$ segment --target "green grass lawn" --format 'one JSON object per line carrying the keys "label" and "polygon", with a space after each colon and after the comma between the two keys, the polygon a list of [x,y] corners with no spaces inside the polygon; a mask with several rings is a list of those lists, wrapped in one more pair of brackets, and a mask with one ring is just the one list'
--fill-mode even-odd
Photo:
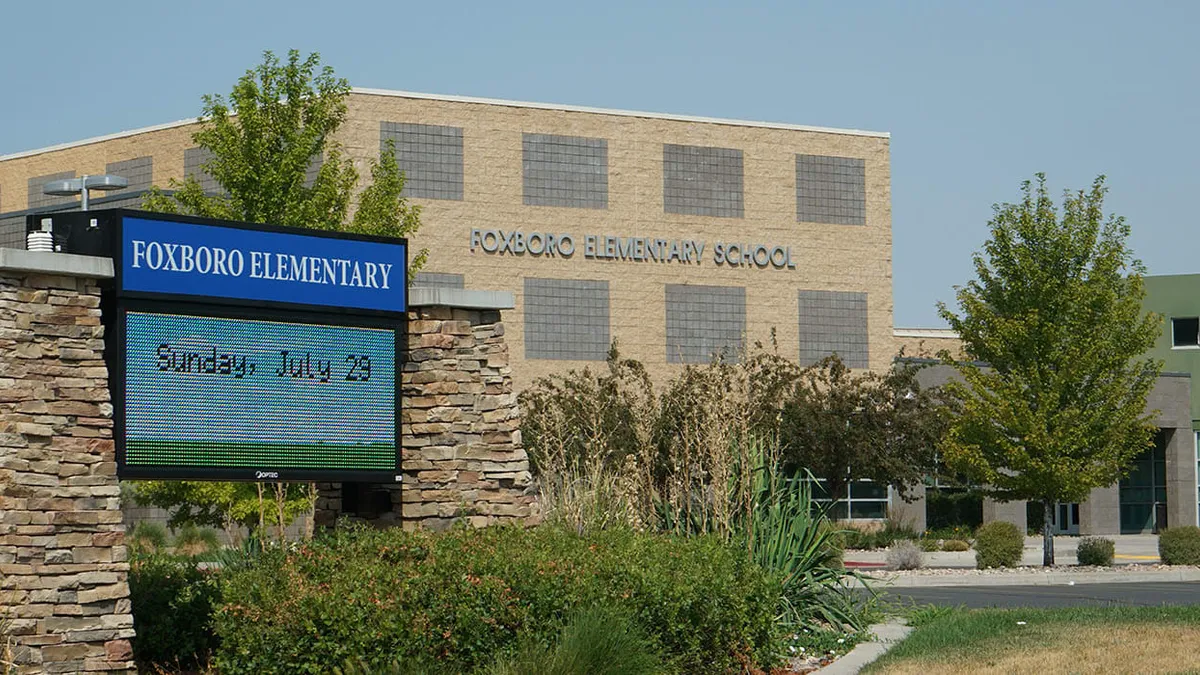
{"label": "green grass lawn", "polygon": [[910,636],[862,672],[867,673],[1020,673],[1200,672],[1200,606],[1176,607],[1086,607],[1055,609],[961,610],[939,609],[915,610],[909,620],[915,629]]}

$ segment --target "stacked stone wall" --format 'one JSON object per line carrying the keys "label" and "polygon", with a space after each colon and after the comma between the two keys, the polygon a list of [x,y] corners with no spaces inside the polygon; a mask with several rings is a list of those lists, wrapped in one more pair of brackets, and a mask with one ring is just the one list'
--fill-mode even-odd
{"label": "stacked stone wall", "polygon": [[[343,502],[344,492],[340,484],[322,484],[316,514],[317,524],[329,526],[342,516],[383,525],[400,523],[406,528],[443,529],[461,519],[478,528],[502,522],[533,523],[539,516],[526,454],[521,443],[517,398],[514,392],[505,329],[499,311],[420,306],[409,312],[401,380],[402,482],[397,485],[370,486],[357,494],[358,508],[353,514]],[[385,492],[380,509],[369,503]]]}
{"label": "stacked stone wall", "polygon": [[5,613],[0,628],[0,647],[10,654],[18,672],[134,671],[130,641],[134,634],[127,582],[128,566],[112,436],[112,417],[103,347],[99,288],[95,280],[0,271],[0,604]]}

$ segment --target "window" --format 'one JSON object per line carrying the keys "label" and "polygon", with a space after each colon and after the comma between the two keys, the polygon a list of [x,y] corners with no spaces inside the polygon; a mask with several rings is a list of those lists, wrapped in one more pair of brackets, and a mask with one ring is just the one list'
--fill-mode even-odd
{"label": "window", "polygon": [[[886,485],[882,485],[866,479],[853,480],[847,485],[845,494],[841,495],[828,514],[832,520],[871,520],[887,518],[890,488]],[[825,481],[818,479],[813,490],[813,500],[823,505],[829,504],[830,499],[824,488]]]}
{"label": "window", "polygon": [[1192,318],[1172,318],[1172,344],[1173,348],[1200,348],[1200,318],[1190,317]]}

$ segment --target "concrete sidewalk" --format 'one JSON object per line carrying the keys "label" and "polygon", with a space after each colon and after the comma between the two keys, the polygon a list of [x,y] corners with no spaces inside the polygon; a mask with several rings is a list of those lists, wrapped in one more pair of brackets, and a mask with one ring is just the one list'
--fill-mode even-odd
{"label": "concrete sidewalk", "polygon": [[[1159,563],[1157,547],[1158,535],[1112,535],[1105,538],[1113,539],[1115,546],[1115,565],[1150,565]],[[933,552],[924,554],[924,567],[929,568],[975,568],[975,550],[961,552]],[[1074,536],[1059,536],[1054,539],[1056,565],[1077,565],[1076,551],[1080,537]],[[862,563],[874,565],[886,564],[886,550],[873,550],[869,551],[849,550],[845,552],[845,562],[850,563]],[[1026,537],[1021,566],[1040,566],[1042,562],[1042,537]]]}
{"label": "concrete sidewalk", "polygon": [[847,551],[845,557],[849,567],[876,579],[874,585],[879,588],[952,587],[981,586],[1043,586],[1087,584],[1152,583],[1200,581],[1200,568],[1184,566],[1164,567],[1159,565],[1156,535],[1120,535],[1108,537],[1114,540],[1116,552],[1114,566],[1110,568],[1078,567],[1076,553],[1079,537],[1055,537],[1056,566],[1049,568],[1042,567],[1042,542],[1040,537],[1027,537],[1020,568],[976,570],[974,551],[925,553],[923,570],[895,572],[885,570],[887,551]]}

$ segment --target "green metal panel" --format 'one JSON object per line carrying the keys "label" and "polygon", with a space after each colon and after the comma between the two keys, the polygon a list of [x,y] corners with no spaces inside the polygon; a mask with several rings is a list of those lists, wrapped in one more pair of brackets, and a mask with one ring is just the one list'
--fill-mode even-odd
{"label": "green metal panel", "polygon": [[[1151,353],[1155,357],[1163,360],[1165,372],[1190,372],[1194,383],[1200,374],[1200,348],[1172,348],[1171,318],[1200,317],[1200,274],[1145,276],[1146,295],[1143,306],[1148,310],[1163,316],[1162,331]],[[1200,429],[1200,387],[1193,387],[1191,395],[1191,414],[1194,429]]]}

